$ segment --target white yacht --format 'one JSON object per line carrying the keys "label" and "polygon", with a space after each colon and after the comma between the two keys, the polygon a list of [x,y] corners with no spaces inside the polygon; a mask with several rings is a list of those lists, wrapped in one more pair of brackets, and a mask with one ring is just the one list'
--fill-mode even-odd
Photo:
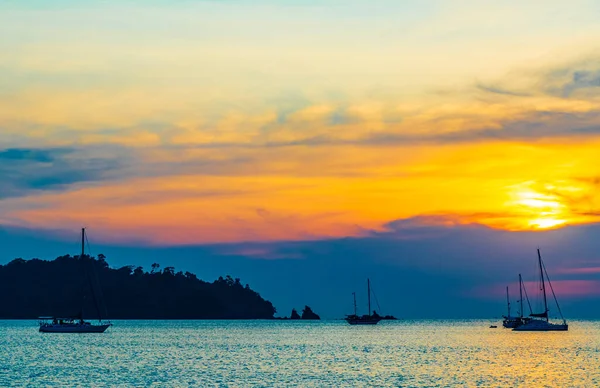
{"label": "white yacht", "polygon": [[89,322],[85,321],[81,318],[67,318],[45,317],[39,317],[39,332],[56,333],[103,333],[106,329],[112,325],[110,322],[102,322],[98,324],[93,324]]}
{"label": "white yacht", "polygon": [[[534,313],[530,314],[531,319],[525,323],[514,328],[513,331],[568,331],[568,325],[562,313],[544,264],[541,257],[540,250],[537,250],[538,256],[538,262],[540,274],[541,291],[543,295],[544,311],[540,313]],[[557,309],[562,319],[562,323],[553,323],[549,321],[547,297],[546,292],[546,285],[545,281],[546,279],[556,303]]]}

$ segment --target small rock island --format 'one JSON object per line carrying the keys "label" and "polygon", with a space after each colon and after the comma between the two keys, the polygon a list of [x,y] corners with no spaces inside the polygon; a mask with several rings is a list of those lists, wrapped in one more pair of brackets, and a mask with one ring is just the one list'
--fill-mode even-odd
{"label": "small rock island", "polygon": [[297,310],[295,308],[293,309],[289,318],[285,317],[283,318],[279,318],[277,319],[282,319],[287,320],[285,319],[296,320],[320,320],[320,316],[313,312],[313,311],[309,306],[305,306],[302,312],[302,315],[298,314]]}

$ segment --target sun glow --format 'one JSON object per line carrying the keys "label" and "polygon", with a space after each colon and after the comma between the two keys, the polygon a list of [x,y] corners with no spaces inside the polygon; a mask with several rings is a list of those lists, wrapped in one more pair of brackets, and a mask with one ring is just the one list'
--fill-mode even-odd
{"label": "sun glow", "polygon": [[561,219],[551,218],[547,218],[541,217],[543,218],[534,219],[529,221],[529,224],[532,228],[537,229],[548,229],[560,226],[565,224],[567,220]]}
{"label": "sun glow", "polygon": [[526,225],[532,229],[549,229],[561,226],[567,223],[569,215],[569,209],[562,198],[556,191],[561,189],[554,185],[544,185],[536,190],[533,182],[526,182],[526,183],[516,186],[512,194],[513,200],[509,203],[509,207],[522,214]]}

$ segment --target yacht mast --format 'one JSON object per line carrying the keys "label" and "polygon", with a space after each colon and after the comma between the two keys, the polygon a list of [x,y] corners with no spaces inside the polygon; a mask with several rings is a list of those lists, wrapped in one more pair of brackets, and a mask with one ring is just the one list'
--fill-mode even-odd
{"label": "yacht mast", "polygon": [[519,274],[519,282],[520,298],[520,302],[519,300],[520,306],[520,317],[523,318],[523,300],[522,285],[522,281],[521,274]]}
{"label": "yacht mast", "polygon": [[558,311],[560,315],[563,320],[563,324],[566,324],[566,320],[565,320],[559,305],[554,291],[546,269],[545,265],[544,263],[543,268],[547,279],[555,301]]}
{"label": "yacht mast", "polygon": [[508,315],[506,316],[510,317],[511,316],[510,313],[510,307],[509,292],[509,288],[507,285],[506,290],[507,303]]}
{"label": "yacht mast", "polygon": [[82,231],[81,238],[81,257],[79,258],[83,259],[84,254],[85,240],[85,228],[82,228],[81,233]]}
{"label": "yacht mast", "polygon": [[371,307],[370,290],[370,279],[367,280],[368,286],[368,316],[372,315],[371,314]]}
{"label": "yacht mast", "polygon": [[[83,264],[85,274],[89,284],[89,287],[93,302],[97,312],[98,316],[98,320],[101,321],[102,319],[102,313],[100,308],[99,301],[96,295],[94,288],[90,271],[85,269],[85,265],[86,265],[83,261],[84,256],[85,240],[85,228],[82,228],[81,233],[81,242],[82,254],[81,252],[82,266]],[[92,272],[94,270],[93,266],[95,265],[93,258],[90,263],[91,268]],[[83,308],[81,314],[83,318]]]}
{"label": "yacht mast", "polygon": [[[83,277],[88,278],[87,273],[85,269],[84,256],[84,249],[85,245],[84,244],[85,228],[81,228],[81,253],[79,257],[79,261],[83,274],[82,272]],[[81,303],[80,316],[83,318],[85,305],[86,297],[87,286],[85,280],[83,280],[82,285],[82,299]]]}
{"label": "yacht mast", "polygon": [[353,294],[354,306],[354,314],[356,317],[357,313],[357,309],[356,298],[356,294],[355,292],[351,293]]}
{"label": "yacht mast", "polygon": [[546,321],[548,321],[548,312],[547,301],[545,285],[541,256],[539,248],[537,250],[539,266],[542,285],[543,296],[544,300],[544,309]]}

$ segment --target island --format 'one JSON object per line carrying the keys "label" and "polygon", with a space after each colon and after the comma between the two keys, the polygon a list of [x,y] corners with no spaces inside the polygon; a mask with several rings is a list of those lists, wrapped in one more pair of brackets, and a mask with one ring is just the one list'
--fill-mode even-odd
{"label": "island", "polygon": [[161,269],[159,264],[153,263],[149,272],[140,267],[126,266],[116,269],[109,267],[105,256],[101,254],[97,257],[64,255],[50,261],[36,259],[26,260],[18,258],[0,267],[0,319],[32,319],[42,316],[74,317],[82,314],[87,319],[105,318],[114,319],[273,319],[276,310],[272,303],[263,298],[247,284],[243,285],[239,278],[221,277],[211,283],[198,279],[196,275],[189,272],[175,271],[175,267],[165,267]]}

